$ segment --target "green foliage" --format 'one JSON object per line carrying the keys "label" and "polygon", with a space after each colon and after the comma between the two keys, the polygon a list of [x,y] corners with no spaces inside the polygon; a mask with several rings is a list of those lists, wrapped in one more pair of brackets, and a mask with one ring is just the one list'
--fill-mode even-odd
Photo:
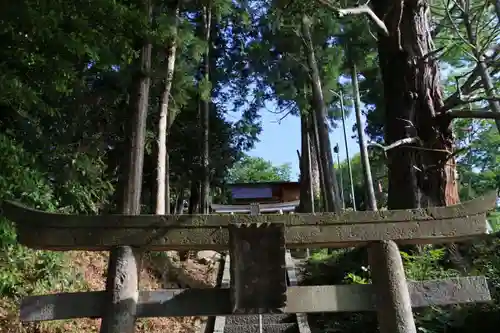
{"label": "green foliage", "polygon": [[469,200],[491,191],[500,190],[500,136],[494,122],[489,120],[465,120],[459,120],[454,123],[454,129],[457,136],[457,150],[461,153],[457,155],[457,167],[460,180],[460,196],[462,200]]}
{"label": "green foliage", "polygon": [[424,246],[417,253],[413,254],[401,251],[401,257],[402,257],[408,279],[419,281],[434,279],[445,278],[451,276],[458,276],[458,272],[451,269],[444,269],[441,265],[446,255],[446,250],[443,248],[436,248],[432,246]]}
{"label": "green foliage", "polygon": [[[115,190],[125,150],[128,102],[136,70],[132,65],[138,56],[137,40],[146,36],[153,44],[151,80],[150,102],[144,171],[144,194],[154,192],[156,167],[155,144],[165,62],[165,45],[175,38],[178,48],[169,108],[177,116],[169,134],[170,178],[173,192],[187,188],[200,174],[200,147],[199,100],[210,101],[209,170],[212,187],[228,182],[286,181],[291,179],[290,165],[273,166],[269,161],[242,155],[254,145],[260,131],[259,114],[267,101],[274,100],[281,111],[297,115],[310,111],[310,84],[300,23],[305,14],[311,21],[312,44],[318,63],[324,94],[332,124],[339,118],[340,100],[331,90],[344,92],[347,114],[351,109],[350,85],[342,79],[349,74],[346,57],[348,47],[359,69],[362,100],[368,113],[367,132],[374,141],[383,142],[384,99],[371,25],[365,16],[338,17],[319,3],[257,0],[248,2],[221,0],[212,1],[213,9],[209,80],[200,78],[200,62],[208,44],[200,37],[201,11],[198,2],[182,3],[179,26],[175,37],[169,3],[155,3],[153,28],[148,27],[146,18],[131,2],[102,0],[87,2],[59,1],[46,2],[26,1],[12,3],[0,10],[0,39],[8,46],[0,49],[0,199],[13,199],[38,209],[71,213],[97,214],[113,210],[118,200]],[[18,245],[12,222],[0,218],[0,295],[12,298],[29,293],[40,293],[78,285],[66,267],[65,256],[59,253],[34,251]],[[498,40],[498,27],[489,1],[471,1],[471,13],[478,43],[463,42],[467,34],[463,15],[444,13],[444,3],[435,3],[431,8],[436,26],[443,28],[435,44],[443,49],[441,62],[452,68],[443,83],[445,95],[450,95],[456,89],[454,75],[462,82],[475,63],[473,44],[478,44],[481,54]],[[468,199],[499,188],[500,140],[492,121],[454,120],[454,128],[462,154],[457,155],[462,199]],[[468,255],[476,271],[489,277],[496,301],[488,306],[475,305],[424,310],[418,313],[419,330],[423,332],[467,332],[475,329],[473,320],[490,325],[491,331],[498,327],[500,276],[499,242],[495,240],[468,246]],[[308,279],[317,283],[366,283],[370,281],[369,269],[363,250],[314,252],[308,267]],[[453,270],[445,269],[443,250],[426,246],[420,253],[402,252],[409,279],[427,279],[457,275]],[[322,315],[326,332],[372,332],[377,328],[373,314]],[[359,156],[354,156],[352,163],[357,209],[366,207]],[[384,156],[373,153],[371,157],[373,178],[386,190],[388,184]],[[347,167],[344,162],[340,168],[343,175],[345,198],[350,192]],[[488,216],[493,228],[499,230],[498,211]],[[335,2],[335,6],[346,7],[356,4],[348,0]],[[379,193],[378,203],[384,207],[385,193]],[[236,111],[242,116],[235,120],[230,111]],[[465,131],[463,127],[473,127],[472,135]],[[471,107],[484,107],[485,103],[475,103]],[[144,205],[153,206],[144,198]],[[353,204],[346,199],[347,208]]]}
{"label": "green foliage", "polygon": [[500,230],[500,211],[498,211],[498,207],[496,212],[491,212],[488,216],[488,222],[489,222],[493,232],[499,232]]}
{"label": "green foliage", "polygon": [[[255,37],[250,41],[248,56],[255,82],[267,99],[276,101],[279,109],[282,113],[297,115],[308,112],[311,102],[310,75],[306,59],[304,40],[301,29],[302,16],[307,15],[312,24],[311,32],[312,44],[318,65],[325,100],[332,125],[335,126],[334,120],[339,118],[339,98],[329,90],[339,90],[338,80],[342,63],[342,50],[332,37],[340,32],[340,26],[332,13],[328,12],[318,3],[308,3],[281,1],[259,1],[255,16]],[[261,15],[263,10],[267,11],[265,15]]]}
{"label": "green foliage", "polygon": [[258,182],[281,181],[290,181],[291,177],[291,167],[289,163],[275,166],[270,162],[258,157],[245,156],[239,161],[229,170],[227,180],[228,183],[253,183]]}
{"label": "green foliage", "polygon": [[[378,203],[379,207],[385,207],[387,198],[386,194],[388,185],[387,169],[384,156],[380,154],[376,154],[372,151],[370,154],[371,170]],[[366,197],[365,193],[363,172],[359,152],[350,159],[354,188],[354,193],[357,210],[366,210]],[[353,208],[348,166],[347,161],[343,161],[337,169],[337,175],[342,172],[343,184],[343,191],[346,208]],[[382,192],[378,191],[381,187]]]}
{"label": "green foliage", "polygon": [[[56,252],[40,251],[31,250],[17,243],[15,229],[12,223],[0,216],[0,277],[0,297],[17,297],[33,293],[38,294],[56,289],[66,289],[78,283],[67,269],[67,264],[64,259],[64,255]],[[44,173],[37,170],[34,158],[11,139],[0,133],[0,202],[4,200],[17,200],[31,207],[48,211],[55,211],[58,202]]]}
{"label": "green foliage", "polygon": [[[471,274],[484,275],[488,277],[494,300],[492,304],[473,304],[426,308],[415,311],[417,327],[419,331],[429,333],[454,332],[477,332],[477,321],[482,321],[482,328],[488,331],[493,331],[500,322],[498,316],[500,309],[499,287],[500,283],[500,259],[499,254],[500,242],[497,238],[486,242],[478,242],[473,245],[469,254],[475,271]],[[312,253],[305,269],[305,284],[312,285],[351,284],[363,284],[370,283],[369,268],[366,261],[365,249],[350,250],[344,249],[329,253],[325,250],[319,250]],[[456,270],[443,268],[443,263],[446,259],[446,253],[444,249],[431,246],[425,246],[417,253],[401,252],[407,279],[416,281],[447,278],[460,275]],[[361,332],[373,333],[378,332],[375,313],[330,313],[318,315],[310,315],[311,322],[322,332]]]}

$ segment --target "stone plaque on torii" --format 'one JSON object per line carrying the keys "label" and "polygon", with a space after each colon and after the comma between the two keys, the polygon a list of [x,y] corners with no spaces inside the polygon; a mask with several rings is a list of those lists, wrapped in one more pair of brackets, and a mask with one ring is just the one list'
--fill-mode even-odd
{"label": "stone plaque on torii", "polygon": [[[116,246],[127,245],[151,251],[182,250],[229,250],[232,275],[230,289],[184,289],[149,291],[139,291],[137,317],[194,316],[220,316],[238,314],[376,311],[376,295],[381,292],[376,285],[298,286],[286,287],[285,248],[342,248],[365,245],[375,242],[392,240],[399,244],[424,244],[454,242],[487,235],[486,212],[495,206],[496,194],[492,194],[456,206],[392,211],[275,215],[139,215],[134,216],[114,215],[85,216],[47,213],[27,208],[12,202],[3,203],[3,215],[16,223],[19,242],[31,248],[60,251],[80,250],[93,251],[108,251]],[[22,301],[20,315],[22,321],[41,321],[88,317],[97,318],[104,316],[104,308],[107,300],[105,291],[68,293],[25,297]],[[412,307],[490,301],[491,297],[484,277],[463,277],[443,280],[407,282]]]}

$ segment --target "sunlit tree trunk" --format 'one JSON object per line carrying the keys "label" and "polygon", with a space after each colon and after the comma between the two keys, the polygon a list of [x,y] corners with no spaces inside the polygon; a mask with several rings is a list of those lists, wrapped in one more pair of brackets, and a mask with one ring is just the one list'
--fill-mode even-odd
{"label": "sunlit tree trunk", "polygon": [[[133,80],[130,88],[129,113],[123,116],[128,117],[129,132],[125,135],[128,145],[121,174],[121,185],[123,192],[122,200],[119,205],[119,212],[124,215],[138,215],[141,211],[141,200],[147,115],[149,103],[150,77],[152,44],[148,39],[137,36],[136,47],[140,55],[134,64],[133,71]],[[108,274],[106,282],[106,300],[100,329],[100,333],[132,333],[135,327],[138,299],[139,281],[142,253],[129,246],[121,246],[111,249],[108,265]],[[138,6],[142,9],[142,13],[149,27],[152,19],[152,4],[150,0],[138,1]]]}
{"label": "sunlit tree trunk", "polygon": [[325,211],[335,211],[337,212],[341,210],[338,185],[336,180],[330,141],[328,130],[328,122],[325,102],[323,96],[321,81],[312,43],[310,29],[310,20],[305,14],[302,19],[302,33],[304,38],[305,50],[311,81],[313,108],[315,115],[315,125],[318,131],[318,144],[320,160],[321,170],[324,186],[324,193],[326,205]]}
{"label": "sunlit tree trunk", "polygon": [[321,158],[319,146],[319,137],[315,119],[317,119],[312,111],[311,113],[309,121],[309,126],[311,141],[311,168],[313,184],[313,190],[315,202],[315,207],[324,211],[326,206],[325,189],[324,175],[322,170]]}
{"label": "sunlit tree trunk", "polygon": [[203,8],[203,31],[206,44],[206,48],[203,60],[202,71],[203,78],[202,79],[203,82],[200,93],[200,117],[202,132],[202,174],[200,200],[200,214],[208,214],[209,210],[210,179],[209,166],[209,118],[211,98],[211,92],[209,75],[210,37],[212,12],[210,0]]}
{"label": "sunlit tree trunk", "polygon": [[364,128],[362,128],[360,92],[359,90],[358,75],[357,68],[350,50],[348,46],[347,51],[347,60],[350,68],[351,79],[353,90],[354,104],[357,126],[358,136],[360,147],[360,157],[363,170],[363,174],[366,193],[365,194],[367,203],[367,207],[372,207],[373,209],[377,209],[376,196],[375,198],[374,186],[370,167],[370,163],[366,143],[362,140]]}
{"label": "sunlit tree trunk", "polygon": [[174,24],[173,35],[168,43],[165,57],[167,66],[165,79],[163,83],[163,88],[160,105],[160,112],[158,142],[157,182],[156,208],[155,210],[156,214],[170,214],[170,178],[169,173],[170,165],[170,161],[168,149],[168,138],[170,129],[175,119],[176,115],[173,110],[169,106],[170,94],[175,66],[175,61],[177,45],[176,41],[179,9],[179,1],[174,1],[170,9],[174,14],[175,20]]}
{"label": "sunlit tree trunk", "polygon": [[300,206],[299,208],[301,212],[309,212],[314,213],[314,204],[313,189],[311,175],[311,156],[310,151],[311,151],[309,123],[310,116],[302,110],[301,119],[301,141],[300,166]]}

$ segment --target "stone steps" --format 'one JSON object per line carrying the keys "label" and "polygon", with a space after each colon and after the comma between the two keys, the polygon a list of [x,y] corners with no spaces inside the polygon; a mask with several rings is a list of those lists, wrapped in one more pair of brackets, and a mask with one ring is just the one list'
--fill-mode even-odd
{"label": "stone steps", "polygon": [[[280,324],[271,324],[263,325],[262,329],[262,333],[299,333],[298,325],[295,323],[284,323]],[[259,333],[259,325],[226,325],[223,333]]]}
{"label": "stone steps", "polygon": [[[259,315],[235,315],[233,316],[226,316],[226,325],[259,325]],[[266,314],[262,316],[262,321],[263,325],[275,324],[292,323],[296,323],[296,318],[294,315],[286,314],[282,314],[272,315]]]}

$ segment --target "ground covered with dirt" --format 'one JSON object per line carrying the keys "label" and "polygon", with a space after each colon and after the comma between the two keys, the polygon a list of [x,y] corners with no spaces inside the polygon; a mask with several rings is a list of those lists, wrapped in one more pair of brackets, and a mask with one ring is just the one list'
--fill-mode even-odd
{"label": "ground covered with dirt", "polygon": [[[212,251],[202,251],[198,253],[188,254],[186,261],[180,261],[176,253],[170,252],[168,261],[166,253],[152,253],[146,254],[141,272],[140,283],[140,290],[152,290],[164,288],[178,288],[179,286],[193,288],[209,288],[215,286],[217,277],[219,254]],[[0,298],[0,333],[93,333],[99,331],[100,319],[81,319],[30,324],[23,324],[18,321],[19,307],[19,301],[15,302]],[[76,279],[80,281],[78,287],[74,287],[69,290],[61,283],[60,287],[53,288],[52,292],[87,291],[93,291],[104,290],[105,286],[108,252],[93,252],[73,251],[67,253],[67,268]],[[178,318],[151,318],[138,320],[136,327],[136,333],[159,333],[167,332],[171,333],[198,332],[206,319],[202,317],[180,317]],[[165,271],[171,266],[170,272]]]}

